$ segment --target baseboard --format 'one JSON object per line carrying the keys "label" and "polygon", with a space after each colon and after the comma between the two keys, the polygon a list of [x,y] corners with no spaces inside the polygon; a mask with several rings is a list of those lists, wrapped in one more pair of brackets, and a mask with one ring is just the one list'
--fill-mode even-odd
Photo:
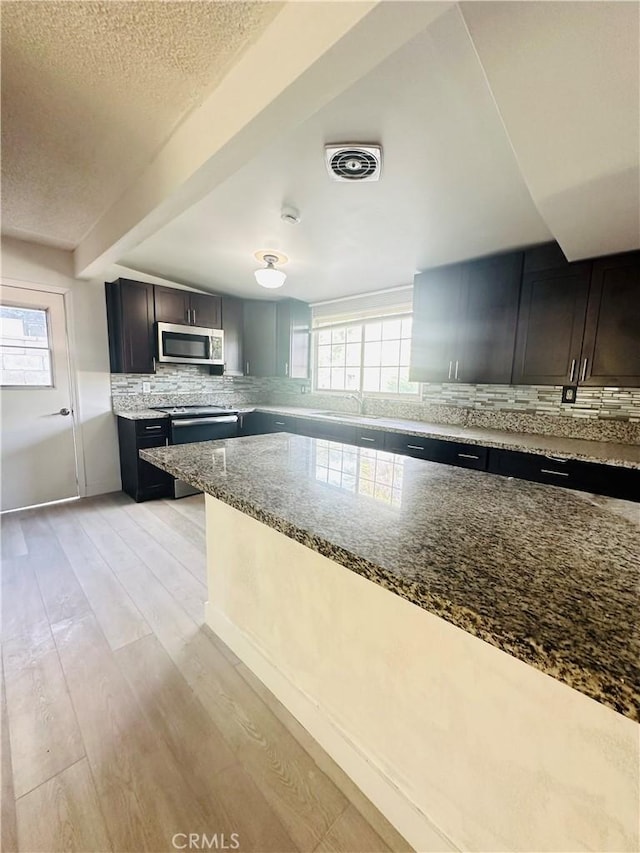
{"label": "baseboard", "polygon": [[248,636],[239,629],[221,612],[207,602],[205,606],[205,620],[209,626],[273,693],[408,842],[420,853],[447,853],[458,850],[435,826],[424,813],[415,806],[400,789],[350,738],[311,697],[306,695],[281,671],[270,661]]}
{"label": "baseboard", "polygon": [[81,497],[92,497],[104,494],[121,491],[122,487],[119,477],[117,480],[107,481],[91,484],[86,484],[82,492]]}

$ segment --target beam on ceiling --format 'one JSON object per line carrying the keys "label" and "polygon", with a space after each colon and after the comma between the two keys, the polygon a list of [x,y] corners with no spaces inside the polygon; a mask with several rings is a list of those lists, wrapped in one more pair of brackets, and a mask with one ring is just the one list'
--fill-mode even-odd
{"label": "beam on ceiling", "polygon": [[76,275],[86,279],[96,275],[212,190],[266,146],[317,111],[407,42],[454,4],[449,2],[352,2],[286,3],[264,33],[248,48],[210,96],[184,120],[145,171],[81,241],[74,254]]}

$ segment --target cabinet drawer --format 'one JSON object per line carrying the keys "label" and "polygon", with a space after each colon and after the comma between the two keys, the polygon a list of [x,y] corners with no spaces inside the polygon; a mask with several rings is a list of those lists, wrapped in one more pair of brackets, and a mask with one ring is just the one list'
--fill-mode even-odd
{"label": "cabinet drawer", "polygon": [[489,459],[489,471],[506,476],[590,492],[603,495],[636,501],[640,500],[640,470],[548,456],[496,449],[491,449]]}
{"label": "cabinet drawer", "polygon": [[147,419],[135,421],[135,430],[136,436],[156,436],[167,437],[169,433],[169,418],[159,418],[157,419]]}
{"label": "cabinet drawer", "polygon": [[297,419],[286,416],[270,416],[271,420],[270,427],[270,431],[275,432],[282,432],[297,433]]}
{"label": "cabinet drawer", "polygon": [[488,455],[488,449],[479,445],[436,440],[432,440],[431,456],[429,458],[441,463],[448,464],[485,471],[487,469]]}
{"label": "cabinet drawer", "polygon": [[429,447],[433,442],[433,440],[425,437],[398,433],[385,433],[385,449],[389,451],[424,459],[430,459],[429,452]]}
{"label": "cabinet drawer", "polygon": [[356,427],[349,425],[326,421],[314,420],[308,420],[306,419],[299,422],[299,432],[304,435],[336,441],[351,444],[356,444]]}
{"label": "cabinet drawer", "polygon": [[379,430],[356,428],[356,434],[355,441],[358,446],[369,447],[376,449],[383,449],[385,445],[385,433]]}
{"label": "cabinet drawer", "polygon": [[276,432],[282,432],[297,433],[297,419],[287,416],[283,416],[260,412],[256,412],[250,414],[247,418],[247,425],[248,429],[243,427],[241,434],[245,435],[250,434],[255,435]]}

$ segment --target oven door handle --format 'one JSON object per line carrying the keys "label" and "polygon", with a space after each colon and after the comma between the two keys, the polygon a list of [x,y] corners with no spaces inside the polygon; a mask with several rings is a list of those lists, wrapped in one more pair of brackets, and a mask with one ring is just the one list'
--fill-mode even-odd
{"label": "oven door handle", "polygon": [[227,423],[237,423],[238,419],[238,415],[229,415],[231,416],[210,417],[189,419],[177,420],[171,422],[172,428],[179,428],[206,424]]}

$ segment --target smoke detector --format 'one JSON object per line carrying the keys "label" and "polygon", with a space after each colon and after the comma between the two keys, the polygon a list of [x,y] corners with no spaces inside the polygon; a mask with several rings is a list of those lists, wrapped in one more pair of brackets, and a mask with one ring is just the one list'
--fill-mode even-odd
{"label": "smoke detector", "polygon": [[382,146],[374,144],[327,144],[325,148],[325,160],[328,172],[333,180],[342,182],[359,181],[376,181],[380,179],[382,160]]}
{"label": "smoke detector", "polygon": [[281,215],[281,219],[286,222],[290,224],[298,224],[301,220],[299,211],[295,208],[290,206],[286,206],[282,208]]}

